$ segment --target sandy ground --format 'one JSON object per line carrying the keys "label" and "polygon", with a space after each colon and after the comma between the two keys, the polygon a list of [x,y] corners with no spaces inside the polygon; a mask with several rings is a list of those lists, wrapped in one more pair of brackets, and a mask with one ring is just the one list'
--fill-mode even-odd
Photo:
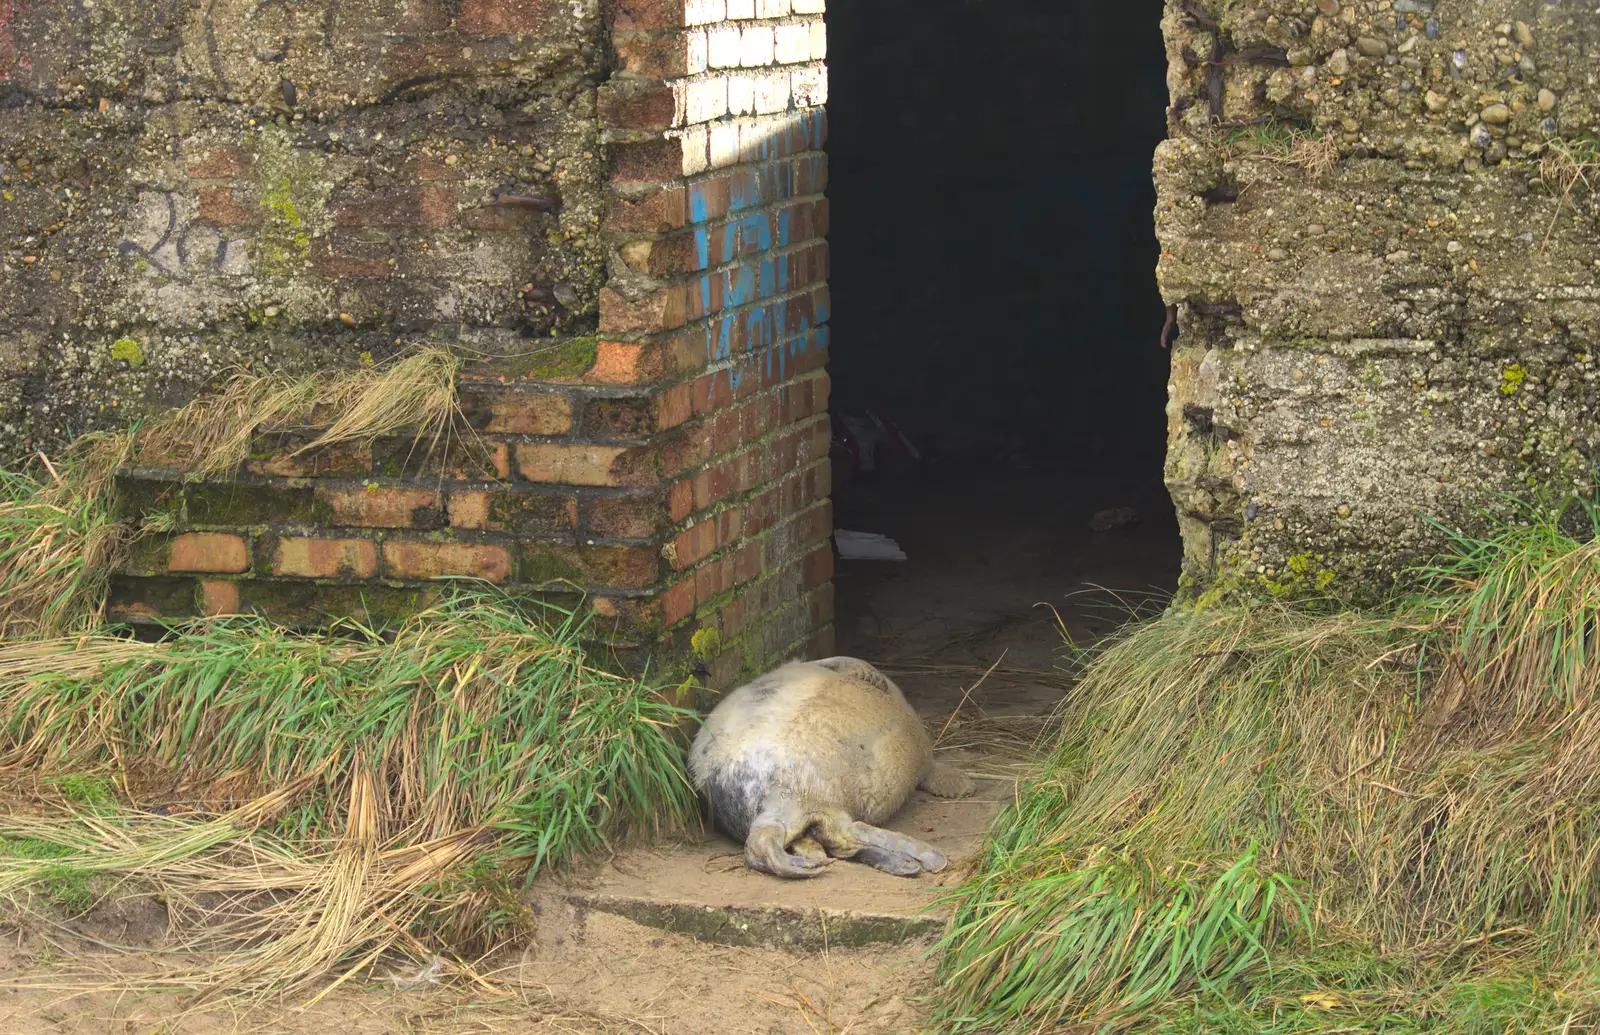
{"label": "sandy ground", "polygon": [[0,949],[0,1031],[8,1035],[213,1035],[255,1033],[295,1035],[461,1035],[470,1033],[610,1035],[614,1033],[808,1035],[915,1032],[922,1017],[914,999],[927,991],[932,973],[926,942],[806,953],[710,945],[603,913],[591,913],[576,923],[545,930],[520,957],[506,960],[490,975],[511,992],[501,999],[444,989],[406,990],[376,981],[352,982],[305,1010],[304,998],[185,1014],[171,995],[72,991],[82,973],[136,983],[152,956],[65,954],[33,938],[19,946],[14,935]]}

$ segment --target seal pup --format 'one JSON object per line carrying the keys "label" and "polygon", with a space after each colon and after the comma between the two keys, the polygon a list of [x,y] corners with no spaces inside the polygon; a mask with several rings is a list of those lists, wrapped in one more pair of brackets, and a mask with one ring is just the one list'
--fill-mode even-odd
{"label": "seal pup", "polygon": [[747,867],[783,878],[815,877],[836,858],[853,859],[902,877],[946,868],[947,858],[930,844],[877,826],[900,810],[917,787],[947,799],[973,794],[973,782],[961,771],[934,759],[932,739],[896,684],[869,663],[847,656],[786,664],[731,691],[709,713],[689,748],[689,769],[694,787],[705,797],[715,826],[744,845]]}

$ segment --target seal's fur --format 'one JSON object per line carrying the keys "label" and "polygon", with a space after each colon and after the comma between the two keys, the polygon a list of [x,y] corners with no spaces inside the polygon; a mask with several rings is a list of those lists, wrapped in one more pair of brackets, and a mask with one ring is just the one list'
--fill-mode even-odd
{"label": "seal's fur", "polygon": [[974,786],[964,773],[934,760],[931,737],[894,682],[866,662],[847,656],[786,664],[729,692],[707,717],[689,749],[689,769],[695,785],[708,802],[715,825],[746,846],[746,863],[753,869],[784,877],[813,877],[834,858],[853,858],[885,871],[906,876],[942,870],[948,863],[936,847],[876,826],[899,811],[917,787],[944,798],[971,795]]}

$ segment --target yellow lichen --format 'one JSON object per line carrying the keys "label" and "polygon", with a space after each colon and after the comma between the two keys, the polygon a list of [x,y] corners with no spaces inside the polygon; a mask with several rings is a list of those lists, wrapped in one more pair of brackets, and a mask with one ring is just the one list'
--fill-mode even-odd
{"label": "yellow lichen", "polygon": [[145,357],[140,345],[132,338],[121,338],[113,343],[110,350],[110,354],[114,359],[126,362],[132,367],[140,367],[145,361]]}
{"label": "yellow lichen", "polygon": [[693,633],[690,639],[690,645],[695,655],[703,659],[708,659],[721,645],[720,635],[715,629],[703,628]]}
{"label": "yellow lichen", "polygon": [[1513,364],[1503,372],[1500,391],[1507,395],[1514,395],[1519,389],[1527,376],[1527,370],[1519,364]]}

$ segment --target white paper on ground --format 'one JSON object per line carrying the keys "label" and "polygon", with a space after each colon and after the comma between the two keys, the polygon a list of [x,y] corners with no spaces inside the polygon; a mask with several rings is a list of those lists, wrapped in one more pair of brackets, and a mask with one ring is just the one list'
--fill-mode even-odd
{"label": "white paper on ground", "polygon": [[834,539],[840,555],[842,559],[881,560],[906,561],[907,556],[894,541],[880,534],[856,532],[836,528]]}

